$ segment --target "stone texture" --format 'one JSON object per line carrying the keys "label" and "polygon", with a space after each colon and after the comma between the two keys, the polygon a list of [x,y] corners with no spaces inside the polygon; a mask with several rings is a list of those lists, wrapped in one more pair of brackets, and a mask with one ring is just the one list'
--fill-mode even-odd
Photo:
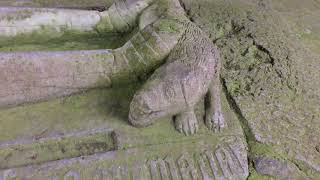
{"label": "stone texture", "polygon": [[175,117],[176,129],[188,135],[195,134],[198,128],[197,120],[194,114],[194,107],[206,94],[210,94],[208,98],[211,103],[206,105],[206,124],[209,129],[216,130],[221,129],[225,127],[223,115],[221,112],[221,106],[220,102],[221,86],[219,80],[220,64],[219,54],[217,49],[208,37],[194,24],[188,20],[181,18],[185,32],[183,36],[169,54],[165,64],[158,68],[145,83],[141,89],[135,95],[131,103],[129,115],[129,121],[135,126],[142,127],[152,124],[160,118],[170,116]]}
{"label": "stone texture", "polygon": [[285,180],[294,179],[310,179],[302,172],[292,163],[287,161],[283,161],[272,158],[264,157],[254,157],[253,160],[254,166],[257,171],[258,172],[264,175],[267,175],[275,177],[281,179],[287,179]]}
{"label": "stone texture", "polygon": [[[211,141],[200,141],[194,144],[185,142],[163,146],[156,145],[112,152],[58,161],[37,165],[23,167],[0,171],[0,175],[2,179],[11,178],[40,179],[66,179],[70,178],[77,179],[114,179],[118,178],[125,179],[170,179],[211,179],[215,177],[217,179],[225,178],[232,179],[244,179],[247,175],[247,167],[245,157],[241,156],[244,149],[243,145],[236,139],[229,138],[230,142],[224,139],[222,143],[218,143],[215,147],[215,143],[207,144]],[[178,153],[175,149],[180,146],[185,146],[186,148]],[[206,142],[207,146],[199,145]],[[235,150],[230,148],[236,147]]]}
{"label": "stone texture", "polygon": [[12,7],[0,7],[0,37],[12,37],[20,35],[35,34],[47,34],[47,35],[59,33],[67,31],[96,31],[100,33],[123,33],[132,30],[136,25],[138,16],[144,9],[150,5],[151,0],[146,0],[142,1],[116,1],[113,5],[102,12],[96,11],[68,9],[32,8]]}
{"label": "stone texture", "polygon": [[[96,88],[107,87],[125,82],[129,83],[148,74],[164,62],[165,57],[167,56],[176,44],[184,31],[180,24],[176,21],[168,16],[164,16],[135,34],[121,47],[114,50],[71,51],[73,52],[60,51],[56,52],[24,52],[0,53],[1,84],[4,84],[0,88],[0,107],[4,107],[9,106],[42,101],[55,97],[65,96],[92,88]],[[169,24],[171,29],[166,28]]]}
{"label": "stone texture", "polygon": [[47,139],[39,137],[39,134],[36,138],[35,136],[33,141],[21,143],[14,143],[2,144],[0,150],[0,169],[7,169],[5,168],[24,166],[38,163],[42,163],[50,161],[63,159],[66,158],[75,157],[114,150],[116,149],[114,139],[113,141],[112,132],[105,131],[107,132],[83,133],[79,133],[75,135],[69,136],[51,138]]}
{"label": "stone texture", "polygon": [[[319,33],[318,23],[313,21],[320,15],[318,9],[319,1],[308,1],[302,4],[298,1],[245,1],[239,0],[230,2],[221,0],[211,1],[192,1],[184,0],[185,7],[191,19],[209,34],[212,39],[219,47],[223,62],[222,77],[226,90],[229,95],[234,108],[242,121],[249,141],[260,143],[252,143],[252,154],[259,154],[264,152],[263,148],[254,147],[264,145],[268,149],[268,154],[290,160],[298,164],[301,169],[311,177],[315,179],[319,176],[319,153],[317,149],[319,142],[319,86],[319,74],[317,69],[319,65],[319,45],[316,37]],[[304,15],[307,11],[309,15]]]}
{"label": "stone texture", "polygon": [[[126,179],[127,171],[137,179],[148,179],[152,177],[169,176],[186,179],[191,179],[191,174],[194,178],[205,179],[218,179],[223,177],[245,179],[248,175],[247,149],[246,142],[239,123],[235,115],[230,108],[224,95],[222,98],[222,105],[223,111],[226,115],[226,122],[229,126],[221,134],[216,134],[206,128],[202,121],[199,125],[200,127],[197,134],[193,136],[185,136],[176,131],[170,118],[165,118],[151,126],[141,129],[132,127],[127,121],[127,116],[130,100],[136,90],[140,85],[128,85],[122,88],[94,90],[81,94],[36,104],[0,110],[1,157],[8,157],[0,162],[2,166],[11,164],[10,168],[1,169],[0,177],[23,177],[27,179],[64,178],[70,176],[80,179],[85,179],[106,177],[122,177]],[[196,114],[199,119],[204,116],[204,106],[203,101],[197,105]],[[94,140],[114,144],[115,151],[103,147],[113,147],[111,146],[94,146]],[[74,143],[77,147],[77,142],[81,142],[80,149],[72,148]],[[51,155],[47,156],[46,152],[50,151],[51,147],[55,147]],[[108,132],[114,132],[109,141]],[[163,167],[163,162],[171,167]],[[88,146],[92,149],[84,149]],[[66,147],[62,154],[63,147]],[[6,152],[6,156],[1,155]],[[26,163],[31,165],[24,166]]]}
{"label": "stone texture", "polygon": [[[0,147],[6,158],[0,162],[5,168],[1,170],[0,179],[17,176],[34,179],[42,179],[50,177],[54,179],[77,179],[122,177],[128,179],[127,173],[140,180],[142,171],[145,179],[165,178],[170,175],[172,179],[198,179],[246,178],[250,169],[249,179],[268,179],[272,176],[283,179],[302,178],[319,179],[319,136],[319,108],[319,46],[319,2],[310,0],[305,1],[291,0],[278,1],[274,0],[263,1],[251,0],[203,0],[199,1],[181,0],[190,19],[209,35],[212,41],[218,45],[223,62],[222,77],[226,97],[223,96],[222,104],[228,126],[226,130],[219,134],[212,133],[200,122],[198,135],[186,137],[175,132],[170,118],[165,118],[152,126],[142,129],[133,128],[127,122],[129,102],[140,85],[132,85],[121,86],[113,89],[95,90],[82,94],[32,105],[0,110]],[[51,157],[38,157],[33,152],[38,152],[41,156],[41,150],[49,149],[48,139],[54,144],[66,144],[60,139],[77,137],[77,133],[81,132],[86,136],[90,132],[94,134],[101,131],[114,133],[111,140],[117,150],[107,152],[108,148],[96,150],[102,154],[95,154],[95,149],[91,151],[76,151],[75,153],[55,154]],[[197,118],[202,120],[204,107],[202,103],[197,106]],[[208,161],[203,161],[199,154],[206,155]],[[42,140],[44,148],[39,149],[38,144]],[[25,158],[17,158],[20,152]],[[247,163],[247,155],[253,162]],[[91,141],[84,138],[85,144]],[[131,165],[140,160],[137,166]],[[16,147],[22,147],[21,153]],[[257,175],[257,171],[261,174],[270,176]],[[172,165],[168,170],[166,165]],[[247,149],[245,139],[249,145]],[[10,156],[11,151],[15,156]]]}
{"label": "stone texture", "polygon": [[[164,117],[152,126],[142,129],[136,129],[129,125],[127,121],[129,102],[138,86],[127,84],[121,87],[121,82],[134,83],[131,79],[142,77],[160,65],[175,46],[186,30],[185,25],[189,21],[184,15],[183,9],[176,11],[179,6],[177,1],[163,1],[159,6],[159,10],[166,10],[158,19],[147,19],[148,23],[141,23],[143,28],[129,39],[122,47],[114,50],[99,50],[89,51],[2,53],[1,58],[3,78],[3,82],[13,86],[14,91],[10,91],[7,86],[2,86],[3,106],[39,101],[70,94],[91,88],[114,86],[116,89],[93,90],[87,93],[41,103],[1,110],[0,161],[0,179],[16,178],[31,179],[113,179],[117,178],[124,179],[170,179],[244,179],[248,176],[247,145],[240,125],[228,104],[226,97],[222,95],[219,105],[228,126],[219,134],[215,134],[205,127],[200,121],[197,136],[187,137],[176,132],[172,126],[172,119]],[[203,94],[199,94],[192,102],[197,120],[204,118],[204,101],[198,102]],[[114,23],[119,23],[117,27],[125,27],[126,21],[120,18]],[[114,10],[115,15],[120,12],[116,4],[109,8],[110,12]],[[210,65],[212,72],[206,74],[208,80],[214,72],[215,63]],[[90,77],[87,72],[101,72],[104,76],[97,75]],[[199,34],[200,30],[193,27],[191,35]],[[205,45],[213,45],[207,37]],[[216,49],[206,47],[208,51],[206,55]],[[21,72],[20,76],[16,76],[17,69]],[[43,78],[46,86],[41,86]],[[50,81],[49,77],[53,77],[54,81]],[[25,90],[21,97],[21,90]],[[43,90],[37,89],[39,85]],[[16,83],[22,83],[21,87]],[[192,46],[188,45],[190,51]],[[204,56],[201,60],[206,60]],[[209,60],[218,60],[213,58]]]}

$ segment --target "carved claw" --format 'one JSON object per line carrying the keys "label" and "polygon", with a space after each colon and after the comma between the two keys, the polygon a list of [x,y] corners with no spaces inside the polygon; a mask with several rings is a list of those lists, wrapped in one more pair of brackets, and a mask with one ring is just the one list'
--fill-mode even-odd
{"label": "carved claw", "polygon": [[222,115],[221,111],[217,111],[213,113],[207,112],[206,114],[205,123],[208,129],[213,130],[215,132],[221,132],[226,126],[223,114]]}
{"label": "carved claw", "polygon": [[177,130],[181,133],[183,133],[188,136],[188,135],[192,135],[196,133],[198,133],[197,132],[199,128],[198,122],[194,112],[193,110],[191,111],[184,112],[176,116],[175,122],[175,126]]}

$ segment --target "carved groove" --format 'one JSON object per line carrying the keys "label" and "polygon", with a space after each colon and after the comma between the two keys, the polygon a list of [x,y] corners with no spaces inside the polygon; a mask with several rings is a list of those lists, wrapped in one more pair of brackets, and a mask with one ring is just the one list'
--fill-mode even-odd
{"label": "carved groove", "polygon": [[152,33],[152,36],[156,37],[156,39],[160,41],[161,43],[162,41],[162,43],[166,48],[169,53],[171,49],[169,47],[165,41],[161,38],[159,34],[154,31],[152,31],[151,35]]}
{"label": "carved groove", "polygon": [[139,58],[138,57],[139,62],[145,65],[147,65],[147,64],[144,60],[144,59],[141,55],[137,50],[133,43],[130,41],[130,45],[133,49],[135,53]]}
{"label": "carved groove", "polygon": [[193,159],[191,158],[190,157],[188,153],[184,153],[177,161],[178,165],[179,165],[180,171],[183,180],[184,179],[189,179],[191,176],[191,179],[196,180],[198,178],[197,171],[194,165]]}

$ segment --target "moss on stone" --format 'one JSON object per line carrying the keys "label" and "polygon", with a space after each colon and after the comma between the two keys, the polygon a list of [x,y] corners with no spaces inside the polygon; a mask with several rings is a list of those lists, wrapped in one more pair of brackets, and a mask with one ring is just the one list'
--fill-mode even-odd
{"label": "moss on stone", "polygon": [[[228,4],[221,0],[214,0],[192,1],[184,0],[190,17],[206,32],[219,47],[224,67],[222,77],[226,84],[226,92],[234,99],[234,103],[238,105],[238,112],[243,113],[240,118],[244,121],[243,128],[248,140],[250,155],[263,155],[294,162],[299,168],[311,177],[317,173],[304,162],[295,159],[295,157],[277,149],[282,147],[274,144],[279,140],[285,141],[287,132],[285,127],[281,129],[280,122],[284,123],[301,115],[300,111],[288,118],[284,116],[275,116],[279,111],[288,114],[295,110],[291,104],[304,107],[308,112],[318,113],[317,110],[309,109],[303,97],[296,98],[298,89],[303,88],[296,81],[297,75],[295,70],[306,66],[297,66],[293,63],[299,62],[290,55],[295,53],[290,50],[292,43],[298,43],[289,39],[286,27],[267,11],[269,7],[263,2],[256,6],[251,6],[250,2],[238,1]],[[120,88],[111,93],[107,90],[95,90],[85,94],[57,100],[49,102],[1,111],[0,118],[4,124],[0,132],[6,132],[0,138],[7,140],[25,136],[21,131],[30,131],[30,122],[40,124],[43,120],[43,126],[53,127],[52,132],[64,132],[81,129],[88,124],[87,129],[102,125],[107,120],[113,127],[120,128],[125,132],[130,132],[130,138],[137,138],[134,143],[153,142],[163,142],[168,139],[173,141],[175,136],[184,140],[190,140],[190,137],[185,138],[175,132],[170,120],[166,119],[142,130],[133,128],[125,121],[128,108],[129,100],[139,85]],[[299,34],[302,41],[309,43],[319,43],[315,35],[303,33]],[[271,179],[273,178],[260,175],[251,167],[249,179]],[[165,22],[159,27],[167,31],[176,31],[169,22]],[[301,111],[306,120],[300,122],[299,126],[312,126],[305,114]],[[126,149],[137,145],[129,141],[119,148]],[[262,142],[257,142],[256,133],[264,138]],[[66,124],[63,131],[54,124]],[[295,149],[295,144],[291,142],[286,143],[290,148]],[[320,46],[314,46],[316,52],[320,52]],[[199,135],[210,133],[206,129]],[[307,129],[303,136],[309,132],[317,132]],[[265,127],[270,128],[269,131],[262,131]],[[294,129],[292,123],[288,129]],[[87,44],[86,49],[93,46]],[[271,124],[274,120],[279,123]],[[26,117],[28,121],[22,121]],[[8,133],[8,129],[14,130]],[[17,123],[20,127],[15,127]],[[313,86],[317,89],[317,85]]]}
{"label": "moss on stone", "polygon": [[82,155],[90,155],[103,152],[109,151],[115,149],[113,140],[109,132],[101,132],[103,133],[89,134],[81,136],[74,136],[66,137],[59,139],[37,140],[35,136],[36,141],[34,142],[20,144],[3,146],[0,150],[0,168],[3,169],[11,167],[40,163],[68,158],[81,156]]}
{"label": "moss on stone", "polygon": [[293,159],[289,157],[289,156],[283,153],[279,152],[276,151],[274,146],[267,144],[260,143],[255,141],[249,141],[250,152],[249,156],[265,156],[281,160],[287,160],[289,161]]}
{"label": "moss on stone", "polygon": [[164,19],[160,21],[159,20],[159,24],[158,22],[157,24],[158,31],[162,32],[161,31],[172,33],[176,33],[180,31],[179,27],[175,24],[177,24],[174,20],[168,19]]}
{"label": "moss on stone", "polygon": [[[204,103],[202,100],[197,106],[196,113],[200,123],[200,128],[198,133],[193,136],[186,136],[176,131],[171,117],[167,117],[159,120],[151,126],[140,129],[132,127],[127,120],[130,101],[135,92],[140,88],[141,84],[137,83],[135,84],[126,84],[123,86],[117,86],[111,89],[96,89],[76,95],[34,104],[28,104],[23,106],[7,109],[0,110],[0,142],[4,142],[12,140],[17,141],[27,139],[39,138],[40,140],[44,138],[49,138],[54,135],[63,136],[81,131],[92,131],[104,129],[109,130],[113,129],[119,135],[116,139],[119,141],[116,146],[119,151],[123,151],[132,148],[139,148],[145,150],[152,145],[160,146],[164,144],[169,144],[182,143],[185,150],[191,147],[197,142],[206,140],[210,137],[210,144],[216,144],[222,136],[236,136],[243,141],[243,136],[239,125],[227,104],[225,97],[222,98],[223,104],[223,109],[226,113],[226,117],[229,128],[217,135],[207,129],[203,123],[204,109]],[[74,150],[65,155],[71,155],[82,153],[86,153],[87,151]],[[131,164],[131,160],[127,158],[119,157],[118,161]],[[166,148],[157,150],[151,155],[157,155],[166,152]],[[43,150],[44,147],[33,145],[30,149],[34,148],[36,152]],[[182,150],[176,147],[176,150],[169,153],[179,154]],[[3,157],[10,156],[10,151],[5,151]],[[54,149],[57,142],[52,141],[48,145],[53,144]],[[64,157],[63,154],[55,154],[55,157]],[[106,165],[110,165],[110,162],[105,162]],[[49,154],[47,158],[53,157]],[[132,161],[136,159],[135,156]]]}
{"label": "moss on stone", "polygon": [[113,26],[111,23],[109,16],[110,15],[105,15],[105,17],[101,17],[100,21],[98,22],[94,28],[98,33],[104,33],[104,31],[112,32],[112,31],[116,32],[115,28]]}
{"label": "moss on stone", "polygon": [[11,13],[4,17],[4,20],[9,21],[14,21],[12,20],[16,21],[26,19],[31,17],[34,13],[33,11],[27,9],[22,11],[21,11],[18,13]]}
{"label": "moss on stone", "polygon": [[[318,75],[314,68],[317,57],[305,49],[307,43],[313,44],[312,48],[317,49],[317,40],[311,42],[312,36],[316,31],[300,33],[300,41],[296,36],[296,32],[303,32],[305,26],[295,29],[295,22],[288,20],[296,14],[286,14],[287,8],[293,4],[289,2],[281,2],[283,4],[281,12],[274,10],[279,7],[279,1],[272,1],[264,2],[235,0],[231,3],[221,0],[210,1],[206,0],[199,1],[183,0],[189,17],[205,31],[219,48],[223,65],[222,72],[222,78],[225,84],[227,93],[233,101],[233,105],[240,117],[249,145],[250,154],[268,155],[269,156],[288,160],[297,164],[302,164],[296,161],[296,157],[301,155],[305,157],[310,156],[303,150],[296,150],[294,154],[288,154],[285,148],[297,149],[301,144],[305,147],[313,148],[312,142],[308,143],[307,139],[318,135],[309,136],[307,132],[317,132],[313,118],[307,114],[313,113],[313,117],[317,117],[318,112],[312,108],[317,106],[313,101],[312,99],[318,99],[316,87],[320,87],[317,79]],[[296,93],[301,91],[310,92],[312,98],[308,98],[303,94]],[[309,158],[308,163],[316,165],[319,159]],[[288,139],[293,137],[299,139],[299,144]],[[298,11],[304,11],[300,14],[306,13],[302,8],[292,8]],[[310,171],[312,167],[302,168],[304,172]],[[313,75],[305,76],[307,68]],[[296,131],[306,132],[296,137]],[[307,26],[317,29],[314,23]],[[294,128],[297,126],[301,127],[303,123],[307,128]],[[305,59],[310,59],[307,64]],[[313,90],[301,90],[307,88]],[[305,83],[305,79],[310,79]],[[308,1],[307,5],[312,2]]]}
{"label": "moss on stone", "polygon": [[63,31],[59,33],[53,32],[47,28],[43,28],[42,30],[30,34],[24,35],[18,35],[14,37],[0,37],[0,51],[6,52],[19,51],[46,51],[69,50],[79,50],[102,49],[113,49],[118,47],[122,45],[126,40],[125,36],[120,36],[116,34],[101,34],[94,32],[87,32],[67,31]]}
{"label": "moss on stone", "polygon": [[276,178],[269,176],[262,175],[257,172],[256,171],[253,167],[250,167],[249,170],[250,175],[249,176],[247,180],[276,180]]}

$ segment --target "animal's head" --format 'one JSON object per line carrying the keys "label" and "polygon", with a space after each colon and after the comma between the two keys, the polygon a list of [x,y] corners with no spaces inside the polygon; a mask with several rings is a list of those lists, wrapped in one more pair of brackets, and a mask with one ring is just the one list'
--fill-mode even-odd
{"label": "animal's head", "polygon": [[185,102],[179,86],[175,85],[169,85],[164,83],[153,84],[152,88],[144,88],[138,92],[134,97],[130,105],[129,120],[131,124],[137,127],[146,126],[152,124],[156,120],[165,117],[172,116],[179,112],[180,110],[184,108]]}

